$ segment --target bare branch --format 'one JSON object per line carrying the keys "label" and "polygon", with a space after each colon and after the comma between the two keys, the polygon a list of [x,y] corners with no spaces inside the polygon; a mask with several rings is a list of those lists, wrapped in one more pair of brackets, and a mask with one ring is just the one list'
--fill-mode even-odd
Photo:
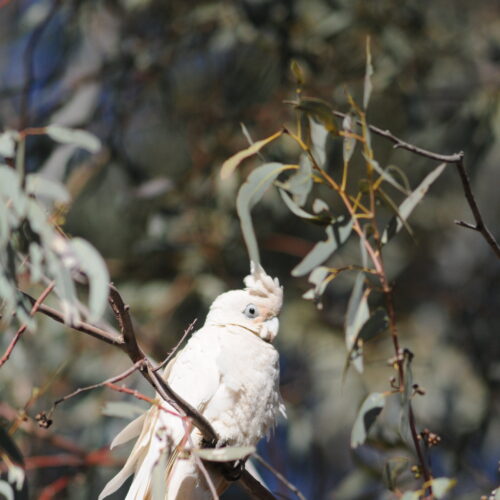
{"label": "bare branch", "polygon": [[[17,331],[14,337],[7,348],[4,354],[0,360],[0,369],[5,362],[9,359],[11,354],[13,350],[20,338],[27,328],[27,324],[23,324]],[[55,283],[53,280],[45,289],[39,297],[34,303],[32,307],[30,312],[30,316],[34,316],[41,306],[42,302],[45,300],[55,287]]]}
{"label": "bare branch", "polygon": [[485,224],[482,216],[471,188],[470,179],[466,170],[464,162],[464,156],[462,152],[460,158],[455,162],[462,184],[465,196],[473,214],[476,223],[475,226],[465,223],[459,223],[459,225],[472,229],[481,233],[488,244],[492,249],[498,258],[500,258],[500,246]]}

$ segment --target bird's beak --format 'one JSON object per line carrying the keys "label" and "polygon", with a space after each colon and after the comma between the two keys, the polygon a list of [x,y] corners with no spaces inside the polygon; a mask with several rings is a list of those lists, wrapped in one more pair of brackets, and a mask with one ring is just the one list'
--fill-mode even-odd
{"label": "bird's beak", "polygon": [[279,328],[279,321],[277,317],[264,321],[263,325],[262,334],[262,338],[266,341],[271,343],[277,335]]}

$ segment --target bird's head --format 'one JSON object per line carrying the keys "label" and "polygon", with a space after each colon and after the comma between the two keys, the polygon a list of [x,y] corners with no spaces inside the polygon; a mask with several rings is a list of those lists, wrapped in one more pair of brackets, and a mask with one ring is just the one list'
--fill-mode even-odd
{"label": "bird's head", "polygon": [[268,276],[260,265],[251,263],[251,273],[244,280],[245,288],[241,290],[233,290],[218,296],[212,304],[206,320],[206,325],[229,326],[237,326],[247,330],[267,342],[272,342],[277,335],[279,326],[278,315],[281,309],[283,297],[283,290],[277,278],[272,278]]}

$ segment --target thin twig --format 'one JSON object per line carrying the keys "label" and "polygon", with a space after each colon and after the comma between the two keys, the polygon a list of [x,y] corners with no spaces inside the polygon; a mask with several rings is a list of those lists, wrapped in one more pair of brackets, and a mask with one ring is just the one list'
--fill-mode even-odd
{"label": "thin twig", "polygon": [[[19,327],[14,337],[7,348],[4,354],[0,360],[0,369],[5,362],[9,359],[12,352],[23,333],[25,332],[28,327],[28,324],[24,324]],[[52,291],[55,287],[55,283],[53,280],[45,289],[39,297],[33,304],[30,312],[30,316],[33,317],[36,312],[38,311],[42,303]]]}
{"label": "thin twig", "polygon": [[472,191],[470,179],[466,170],[464,160],[463,152],[459,159],[455,162],[462,184],[465,196],[473,214],[475,221],[475,226],[461,221],[456,222],[458,225],[472,229],[481,233],[488,244],[492,249],[498,258],[500,258],[500,246],[485,224]]}
{"label": "thin twig", "polygon": [[139,369],[144,362],[144,360],[140,360],[133,365],[128,369],[122,373],[116,376],[110,378],[102,382],[87,386],[81,387],[61,398],[55,401],[54,401],[52,409],[47,413],[52,414],[56,407],[60,404],[76,396],[81,393],[101,387],[102,387],[108,384],[112,384],[123,380]]}
{"label": "thin twig", "polygon": [[186,338],[192,331],[197,321],[196,317],[191,323],[185,330],[181,338],[168,355],[162,363],[153,370],[156,372],[160,370],[167,365],[169,361],[173,358]]}
{"label": "thin twig", "polygon": [[296,486],[291,483],[278,471],[258,454],[254,452],[253,456],[259,463],[265,467],[281,482],[301,500],[307,500],[306,498],[300,491]]}

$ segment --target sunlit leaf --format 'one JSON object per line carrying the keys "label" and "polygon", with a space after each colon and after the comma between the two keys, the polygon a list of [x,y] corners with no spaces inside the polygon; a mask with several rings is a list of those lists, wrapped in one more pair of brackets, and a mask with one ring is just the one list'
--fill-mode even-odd
{"label": "sunlit leaf", "polygon": [[396,483],[399,476],[407,469],[410,462],[408,457],[400,456],[402,457],[393,457],[387,460],[384,466],[384,480],[387,486],[390,491],[394,491],[396,488]]}
{"label": "sunlit leaf", "polygon": [[306,112],[322,124],[328,132],[335,134],[337,133],[337,125],[332,111],[332,107],[325,101],[315,98],[301,98],[300,102],[296,104],[296,108]]}
{"label": "sunlit leaf", "polygon": [[356,139],[350,135],[356,133],[356,118],[354,113],[350,112],[344,116],[342,124],[343,130],[348,134],[343,137],[343,162],[348,164],[354,152],[357,141]]}
{"label": "sunlit leaf", "polygon": [[316,300],[318,309],[322,309],[322,305],[320,299],[324,292],[328,284],[331,280],[327,278],[331,275],[330,269],[326,267],[322,266],[317,266],[310,274],[308,280],[314,287],[303,294],[303,298],[309,300]]}
{"label": "sunlit leaf", "polygon": [[446,167],[446,163],[443,163],[426,176],[417,188],[400,204],[398,210],[401,217],[393,217],[384,231],[382,238],[382,244],[386,244],[403,226],[401,219],[406,220],[417,205],[425,195],[431,185],[440,175]]}
{"label": "sunlit leaf", "polygon": [[395,180],[393,176],[390,174],[389,169],[383,169],[376,160],[370,158],[363,153],[365,159],[372,167],[383,179],[394,187],[402,193],[406,195],[409,194],[408,190]]}
{"label": "sunlit leaf", "polygon": [[370,37],[367,37],[366,46],[366,66],[364,84],[363,107],[366,111],[370,98],[372,92],[373,86],[371,78],[372,78],[374,72],[372,64]]}
{"label": "sunlit leaf", "polygon": [[20,188],[21,184],[19,176],[15,170],[5,165],[0,165],[0,195],[6,200],[11,200],[13,207],[19,216],[25,215],[27,202],[25,195],[22,193]]}
{"label": "sunlit leaf", "polygon": [[58,183],[45,178],[36,174],[29,174],[26,179],[26,191],[30,194],[40,197],[47,198],[54,201],[62,203],[66,203],[70,201],[70,195],[64,186]]}
{"label": "sunlit leaf", "polygon": [[408,491],[404,493],[400,500],[419,500],[421,497],[420,492],[418,491]]}
{"label": "sunlit leaf", "polygon": [[283,200],[291,212],[299,217],[306,219],[318,219],[317,215],[310,214],[300,207],[288,194],[284,189],[280,188],[279,192]]}
{"label": "sunlit leaf", "polygon": [[253,170],[239,190],[236,204],[244,239],[248,250],[250,259],[256,263],[260,262],[259,252],[251,218],[251,210],[278,176],[282,172],[288,169],[296,168],[296,166],[286,165],[279,163],[267,163]]}
{"label": "sunlit leaf", "polygon": [[279,137],[283,134],[283,130],[281,130],[266,138],[259,141],[255,142],[245,149],[237,153],[224,162],[221,169],[221,178],[225,179],[232,175],[234,171],[242,161],[249,157],[254,155],[260,151],[263,147],[273,141]]}
{"label": "sunlit leaf", "polygon": [[309,119],[310,124],[311,142],[312,140],[311,149],[311,153],[316,161],[319,167],[323,167],[326,161],[326,144],[329,133],[326,127],[321,124],[317,124],[315,120]]}
{"label": "sunlit leaf", "polygon": [[252,446],[243,446],[241,447],[208,448],[195,450],[195,453],[204,460],[215,462],[226,462],[245,459],[257,450]]}
{"label": "sunlit leaf", "polygon": [[318,242],[308,254],[304,258],[292,271],[292,276],[302,276],[308,273],[327,259],[342,245],[347,241],[352,231],[353,220],[349,218],[348,222],[342,221],[337,222],[325,228],[327,240]]}
{"label": "sunlit leaf", "polygon": [[446,496],[446,495],[456,484],[456,480],[444,477],[436,478],[431,481],[432,486],[433,494],[436,499],[440,499]]}
{"label": "sunlit leaf", "polygon": [[279,184],[280,187],[287,190],[292,196],[294,203],[300,207],[302,207],[305,203],[313,185],[312,166],[310,159],[307,156],[301,155],[300,165],[297,172],[288,177],[285,181]]}
{"label": "sunlit leaf", "polygon": [[76,256],[81,269],[88,277],[90,290],[89,297],[90,320],[95,321],[101,318],[107,305],[107,299],[109,291],[109,274],[103,258],[91,244],[80,238],[75,238],[70,241],[70,247]]}
{"label": "sunlit leaf", "polygon": [[11,485],[6,481],[0,479],[0,497],[3,495],[5,498],[5,500],[13,500],[15,499],[14,495],[14,491]]}
{"label": "sunlit leaf", "polygon": [[73,129],[57,125],[50,125],[45,128],[45,133],[55,141],[64,144],[69,144],[77,146],[87,150],[92,153],[95,153],[99,151],[101,147],[101,142],[96,136],[87,131],[78,129]]}
{"label": "sunlit leaf", "polygon": [[15,131],[7,131],[0,134],[0,156],[3,156],[5,158],[13,158],[15,155],[16,143],[19,133]]}
{"label": "sunlit leaf", "polygon": [[145,413],[145,408],[131,403],[118,401],[108,401],[102,409],[102,413],[107,416],[131,419],[135,418],[141,415]]}
{"label": "sunlit leaf", "polygon": [[315,214],[319,214],[323,212],[328,212],[329,208],[328,204],[324,201],[318,198],[316,198],[313,203],[312,207],[313,211]]}
{"label": "sunlit leaf", "polygon": [[43,253],[41,248],[36,242],[31,242],[29,246],[30,275],[31,281],[34,283],[39,282],[42,278],[43,274],[43,270],[42,266],[43,262]]}
{"label": "sunlit leaf", "polygon": [[351,434],[351,447],[355,448],[361,445],[366,441],[367,433],[384,407],[385,403],[385,395],[382,393],[372,393],[364,401],[357,415]]}
{"label": "sunlit leaf", "polygon": [[22,490],[25,480],[25,472],[23,467],[19,465],[13,464],[8,465],[7,477],[10,484],[14,486],[15,490],[20,491]]}
{"label": "sunlit leaf", "polygon": [[10,234],[9,217],[8,212],[7,205],[0,200],[0,250],[4,251],[3,250],[5,246],[8,242],[10,238]]}

